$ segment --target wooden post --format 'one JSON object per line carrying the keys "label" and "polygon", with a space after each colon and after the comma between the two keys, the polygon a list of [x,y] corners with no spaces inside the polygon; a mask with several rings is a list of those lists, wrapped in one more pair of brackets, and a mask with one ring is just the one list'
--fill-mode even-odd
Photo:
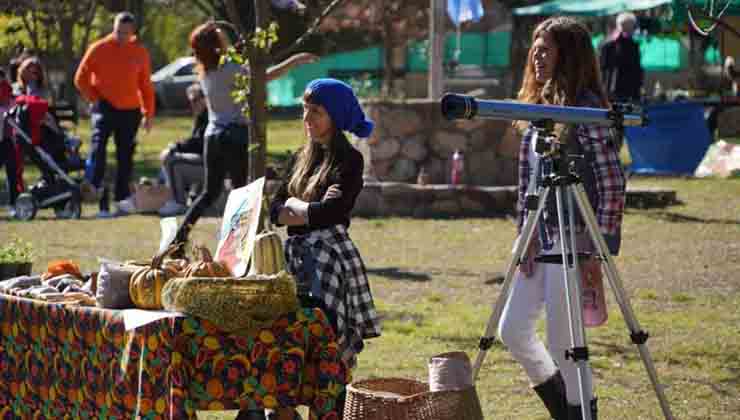
{"label": "wooden post", "polygon": [[429,63],[428,98],[434,100],[440,100],[444,89],[443,56],[445,36],[444,19],[446,0],[431,0],[430,21],[430,36]]}

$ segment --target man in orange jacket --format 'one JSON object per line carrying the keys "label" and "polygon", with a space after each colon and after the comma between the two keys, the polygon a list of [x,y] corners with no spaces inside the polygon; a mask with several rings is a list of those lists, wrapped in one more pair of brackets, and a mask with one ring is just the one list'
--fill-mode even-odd
{"label": "man in orange jacket", "polygon": [[117,169],[114,196],[117,207],[116,213],[111,215],[101,200],[101,210],[97,217],[108,217],[128,214],[135,211],[129,186],[133,168],[133,157],[136,143],[135,139],[140,123],[149,132],[155,110],[154,90],[151,81],[151,66],[148,50],[136,39],[134,15],[126,11],[115,15],[113,32],[92,44],[85,53],[75,75],[75,84],[84,98],[92,104],[91,115],[92,134],[90,154],[86,163],[85,177],[96,193],[100,193],[106,167],[106,149],[108,138],[113,134],[116,147]]}

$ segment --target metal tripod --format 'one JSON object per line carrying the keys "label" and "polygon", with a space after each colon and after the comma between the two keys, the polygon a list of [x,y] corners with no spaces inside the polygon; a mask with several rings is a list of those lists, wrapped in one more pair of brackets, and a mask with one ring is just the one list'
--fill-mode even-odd
{"label": "metal tripod", "polygon": [[674,420],[646,344],[649,335],[641,329],[625,293],[614,262],[605,240],[601,234],[587,195],[575,168],[574,160],[580,157],[568,153],[571,149],[552,140],[552,121],[537,121],[532,141],[536,143],[536,152],[541,156],[552,159],[553,171],[543,179],[542,185],[538,186],[534,179],[539,170],[540,159],[536,160],[526,196],[525,204],[528,214],[507,269],[502,289],[495,304],[484,334],[479,343],[479,351],[473,367],[473,381],[477,378],[486,353],[495,341],[495,333],[511,290],[511,284],[516,270],[532,238],[537,223],[545,207],[549,194],[555,193],[559,234],[562,255],[539,256],[535,261],[546,263],[562,264],[570,335],[570,347],[565,353],[565,358],[576,364],[579,382],[579,393],[583,420],[592,420],[590,405],[593,393],[589,374],[589,356],[582,316],[582,301],[580,277],[578,260],[590,258],[590,254],[579,254],[576,247],[576,229],[574,201],[605,272],[630,333],[631,341],[637,346],[666,420]]}

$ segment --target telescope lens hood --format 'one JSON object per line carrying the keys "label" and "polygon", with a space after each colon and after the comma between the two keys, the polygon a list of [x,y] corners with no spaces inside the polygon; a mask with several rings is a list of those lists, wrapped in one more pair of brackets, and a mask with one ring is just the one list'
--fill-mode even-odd
{"label": "telescope lens hood", "polygon": [[478,105],[475,99],[470,96],[448,93],[443,96],[441,103],[441,109],[442,113],[448,120],[461,119],[471,119],[478,113]]}

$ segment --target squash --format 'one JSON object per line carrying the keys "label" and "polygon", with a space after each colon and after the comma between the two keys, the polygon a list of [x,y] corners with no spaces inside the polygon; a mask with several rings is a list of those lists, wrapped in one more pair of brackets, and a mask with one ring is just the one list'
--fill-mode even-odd
{"label": "squash", "polygon": [[224,265],[218,262],[214,261],[212,256],[207,247],[203,246],[199,246],[195,248],[196,253],[200,252],[200,261],[196,261],[189,264],[185,270],[182,277],[231,277],[232,275],[229,269]]}
{"label": "squash", "polygon": [[170,268],[162,268],[162,262],[165,256],[177,248],[171,247],[159,254],[154,256],[149,266],[142,267],[135,271],[131,278],[129,285],[129,293],[132,301],[136,307],[144,309],[162,309],[161,292],[166,282],[177,274]]}
{"label": "squash", "polygon": [[267,275],[274,275],[286,269],[286,263],[281,239],[277,232],[268,230],[257,235],[255,240],[251,258],[250,269],[248,275],[254,275],[258,274]]}

